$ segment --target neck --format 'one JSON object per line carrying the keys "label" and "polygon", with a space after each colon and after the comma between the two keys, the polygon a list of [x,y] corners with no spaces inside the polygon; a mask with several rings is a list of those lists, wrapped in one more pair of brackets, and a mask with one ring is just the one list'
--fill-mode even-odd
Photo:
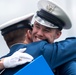
{"label": "neck", "polygon": [[26,40],[22,43],[27,44],[28,44],[30,43]]}
{"label": "neck", "polygon": [[32,40],[30,38],[26,37],[26,40],[22,43],[27,44],[28,44],[32,42]]}

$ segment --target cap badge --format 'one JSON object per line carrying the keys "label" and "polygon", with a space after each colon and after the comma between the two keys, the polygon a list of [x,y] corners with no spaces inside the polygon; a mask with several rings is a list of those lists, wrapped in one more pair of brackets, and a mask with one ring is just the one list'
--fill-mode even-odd
{"label": "cap badge", "polygon": [[56,6],[54,5],[49,4],[46,6],[46,10],[49,12],[53,12],[55,10]]}

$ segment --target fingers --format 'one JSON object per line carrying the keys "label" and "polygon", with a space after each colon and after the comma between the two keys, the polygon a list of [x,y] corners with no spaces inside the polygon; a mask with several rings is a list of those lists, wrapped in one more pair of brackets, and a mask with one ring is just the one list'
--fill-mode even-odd
{"label": "fingers", "polygon": [[26,48],[22,48],[17,51],[22,52],[26,51]]}
{"label": "fingers", "polygon": [[17,65],[21,65],[27,63],[27,62],[31,62],[34,58],[30,55],[25,53],[24,55],[23,53],[23,56],[19,58],[19,62],[18,60]]}
{"label": "fingers", "polygon": [[24,60],[17,62],[17,66],[20,65],[24,64],[28,62],[31,62],[33,60]]}
{"label": "fingers", "polygon": [[[21,53],[26,49],[20,49],[21,52],[18,52],[18,51],[13,54],[12,56],[8,57],[5,58],[3,63],[5,68],[10,68],[15,67],[19,65],[24,64],[28,62],[30,62],[34,59],[30,54],[26,53]],[[8,66],[8,64],[9,64],[9,65]]]}
{"label": "fingers", "polygon": [[34,59],[30,54],[26,53],[21,53],[20,56],[20,58],[26,59],[30,59],[33,60]]}

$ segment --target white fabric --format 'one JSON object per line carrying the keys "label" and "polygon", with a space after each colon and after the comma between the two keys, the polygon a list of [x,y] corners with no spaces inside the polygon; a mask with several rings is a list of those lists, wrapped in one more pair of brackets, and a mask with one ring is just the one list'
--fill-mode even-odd
{"label": "white fabric", "polygon": [[48,22],[48,21],[43,19],[36,15],[35,17],[35,21],[36,21],[42,25],[50,28],[57,28],[59,27],[53,24],[54,23]]}
{"label": "white fabric", "polygon": [[39,10],[43,9],[48,12],[52,14],[63,21],[65,24],[66,25],[62,28],[65,29],[69,29],[73,26],[72,25],[71,21],[68,15],[64,9],[55,2],[57,1],[50,0],[52,1],[48,0],[39,0],[37,4],[39,9]]}
{"label": "white fabric", "polygon": [[11,68],[15,67],[19,65],[26,64],[24,63],[31,62],[33,59],[33,57],[27,53],[22,53],[27,49],[25,48],[21,49],[20,49],[14,53],[14,54],[10,56],[5,58],[3,64],[5,68]]}

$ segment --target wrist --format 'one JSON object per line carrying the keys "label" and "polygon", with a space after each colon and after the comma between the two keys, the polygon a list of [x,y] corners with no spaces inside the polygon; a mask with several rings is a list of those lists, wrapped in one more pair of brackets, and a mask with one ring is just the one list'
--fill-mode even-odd
{"label": "wrist", "polygon": [[3,64],[4,58],[2,59],[0,59],[0,70],[4,69],[5,68]]}

